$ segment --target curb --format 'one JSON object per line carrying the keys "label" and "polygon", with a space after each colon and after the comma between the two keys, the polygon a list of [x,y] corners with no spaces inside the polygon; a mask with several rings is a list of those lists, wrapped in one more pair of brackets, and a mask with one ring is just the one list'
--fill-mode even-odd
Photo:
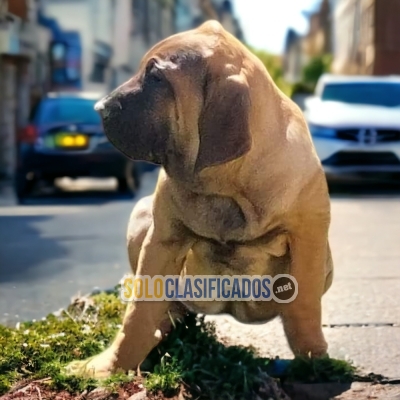
{"label": "curb", "polygon": [[340,400],[364,400],[369,398],[372,399],[391,399],[396,400],[400,398],[400,385],[389,383],[382,383],[360,382],[356,381],[351,383],[332,383],[310,384],[301,383],[287,384],[283,384],[282,388],[292,400],[331,400],[335,399]]}

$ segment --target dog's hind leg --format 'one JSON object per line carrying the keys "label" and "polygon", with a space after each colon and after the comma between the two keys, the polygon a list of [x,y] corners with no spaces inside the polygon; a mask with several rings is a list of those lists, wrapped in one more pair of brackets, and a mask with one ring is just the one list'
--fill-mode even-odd
{"label": "dog's hind leg", "polygon": [[148,231],[153,221],[152,211],[153,203],[153,195],[141,198],[132,210],[128,226],[127,235],[127,245],[129,261],[133,275],[136,274],[141,247]]}

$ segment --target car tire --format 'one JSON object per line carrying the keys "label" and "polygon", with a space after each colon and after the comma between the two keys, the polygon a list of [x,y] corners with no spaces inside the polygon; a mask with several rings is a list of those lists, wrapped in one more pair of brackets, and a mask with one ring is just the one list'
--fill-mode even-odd
{"label": "car tire", "polygon": [[127,194],[134,195],[137,190],[139,189],[140,185],[140,172],[136,165],[132,162],[128,162],[125,168],[124,175],[120,177],[117,177],[118,184],[117,191],[122,194]]}
{"label": "car tire", "polygon": [[21,171],[17,171],[15,175],[15,180],[14,184],[15,188],[15,192],[18,202],[21,203],[31,194],[36,184],[36,179],[32,178],[33,179],[28,179],[27,176],[27,172]]}

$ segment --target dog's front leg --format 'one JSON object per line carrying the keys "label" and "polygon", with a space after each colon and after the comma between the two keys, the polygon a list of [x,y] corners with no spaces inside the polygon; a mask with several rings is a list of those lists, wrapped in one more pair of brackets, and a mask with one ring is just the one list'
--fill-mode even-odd
{"label": "dog's front leg", "polygon": [[[173,303],[166,301],[153,302],[142,301],[130,304],[124,319],[122,328],[112,346],[116,358],[114,367],[128,370],[136,368],[145,358],[152,349],[162,340],[163,322],[169,319],[168,312]],[[178,238],[178,236],[167,238],[158,234],[153,225],[150,229],[143,244],[142,250],[140,254],[137,275],[147,275],[152,277],[156,275],[179,275],[182,269],[185,258],[191,244],[187,238]]]}
{"label": "dog's front leg", "polygon": [[329,215],[323,213],[319,215],[308,215],[302,219],[301,223],[291,235],[290,240],[291,262],[290,274],[298,281],[298,295],[293,302],[282,305],[282,318],[286,335],[290,346],[295,355],[319,357],[327,353],[327,345],[322,331],[321,320],[321,299],[324,292],[327,256],[327,239],[329,224]]}
{"label": "dog's front leg", "polygon": [[[161,340],[165,322],[169,320],[168,311],[174,303],[166,301],[139,301],[129,305],[123,321],[123,325],[111,346],[102,353],[86,362],[84,366],[75,364],[71,365],[70,372],[101,378],[106,377],[119,370],[126,371],[136,369],[149,353]],[[158,232],[153,223],[150,228],[143,243],[139,258],[137,275],[147,275],[152,277],[156,275],[179,275],[183,266],[185,257],[191,245],[190,239],[182,230],[170,228],[172,223],[160,225],[169,227],[162,232]]]}

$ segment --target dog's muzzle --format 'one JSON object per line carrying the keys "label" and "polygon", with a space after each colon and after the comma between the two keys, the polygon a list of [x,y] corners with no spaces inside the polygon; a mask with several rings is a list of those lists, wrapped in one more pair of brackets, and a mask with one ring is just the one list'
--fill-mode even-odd
{"label": "dog's muzzle", "polygon": [[105,133],[110,142],[120,151],[132,160],[138,160],[154,162],[152,135],[148,132],[152,130],[143,129],[146,118],[143,118],[144,114],[140,108],[143,103],[140,98],[128,93],[124,93],[114,92],[104,98],[96,103],[95,109],[101,116]]}
{"label": "dog's muzzle", "polygon": [[94,109],[98,112],[99,112],[103,120],[110,118],[114,116],[117,117],[119,112],[122,110],[122,105],[120,101],[115,97],[109,95],[99,101],[95,104]]}

